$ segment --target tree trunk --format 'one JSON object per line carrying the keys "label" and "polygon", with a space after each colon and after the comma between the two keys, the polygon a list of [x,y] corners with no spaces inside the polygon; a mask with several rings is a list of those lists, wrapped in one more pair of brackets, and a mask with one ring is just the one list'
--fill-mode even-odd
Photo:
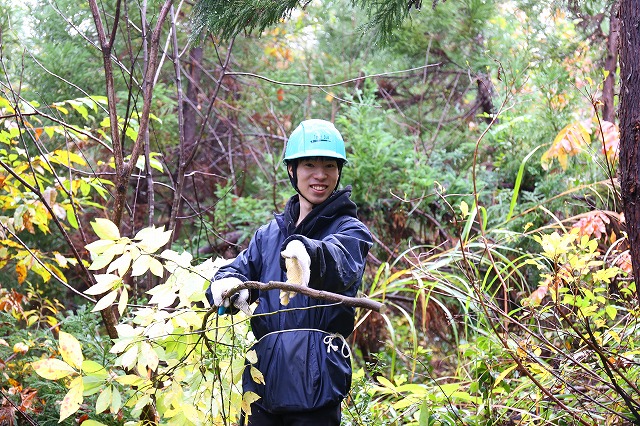
{"label": "tree trunk", "polygon": [[[634,277],[640,277],[640,0],[621,0],[619,13],[620,19],[620,100],[618,113],[620,120],[620,182],[624,213],[631,253],[633,272]],[[639,286],[635,292],[640,301]]]}
{"label": "tree trunk", "polygon": [[604,69],[608,72],[603,85],[603,120],[615,123],[615,108],[614,101],[615,95],[614,91],[615,87],[615,77],[617,69],[618,57],[618,50],[620,26],[620,20],[618,14],[620,4],[618,0],[611,6],[610,21],[610,28],[607,43],[607,56],[605,60]]}

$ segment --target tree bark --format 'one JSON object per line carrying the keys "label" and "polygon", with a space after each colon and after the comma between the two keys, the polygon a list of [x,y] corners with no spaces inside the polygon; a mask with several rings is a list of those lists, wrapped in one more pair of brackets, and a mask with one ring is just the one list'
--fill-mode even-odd
{"label": "tree bark", "polygon": [[[621,194],[630,248],[634,277],[640,277],[640,0],[621,0],[619,13],[620,19],[620,100],[618,113],[620,120],[620,178]],[[640,291],[637,285],[636,295],[640,301]]]}
{"label": "tree bark", "polygon": [[603,103],[603,120],[615,123],[615,106],[614,102],[615,96],[615,78],[617,70],[618,56],[618,50],[620,26],[620,20],[618,15],[620,4],[617,0],[611,7],[609,33],[607,44],[607,56],[605,60],[604,68],[607,74],[603,84],[603,93],[602,97]]}

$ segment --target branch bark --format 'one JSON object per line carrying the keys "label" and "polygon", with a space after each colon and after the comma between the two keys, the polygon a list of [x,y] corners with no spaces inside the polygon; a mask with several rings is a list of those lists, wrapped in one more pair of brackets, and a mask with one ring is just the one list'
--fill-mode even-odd
{"label": "branch bark", "polygon": [[[271,281],[268,283],[264,283],[256,281],[247,281],[226,292],[223,296],[223,300],[243,289],[261,290],[263,291],[277,289],[296,292],[314,298],[332,302],[336,302],[353,307],[358,307],[378,312],[384,314],[387,308],[384,304],[368,298],[360,297],[351,297],[327,291],[318,290],[300,285],[276,281]],[[211,310],[216,311],[213,307]]]}

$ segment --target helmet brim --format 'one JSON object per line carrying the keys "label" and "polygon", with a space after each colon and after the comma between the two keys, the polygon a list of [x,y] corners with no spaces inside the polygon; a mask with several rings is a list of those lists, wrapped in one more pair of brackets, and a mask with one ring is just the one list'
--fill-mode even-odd
{"label": "helmet brim", "polygon": [[332,158],[338,160],[342,160],[343,163],[346,163],[347,161],[346,157],[339,154],[334,151],[330,150],[307,150],[304,152],[298,153],[287,156],[284,160],[285,163],[290,160],[298,159],[300,158],[321,157]]}

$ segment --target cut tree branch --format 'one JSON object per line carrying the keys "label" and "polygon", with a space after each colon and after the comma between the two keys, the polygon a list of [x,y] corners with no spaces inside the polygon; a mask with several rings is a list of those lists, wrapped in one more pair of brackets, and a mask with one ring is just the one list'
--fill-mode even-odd
{"label": "cut tree branch", "polygon": [[364,297],[351,297],[327,291],[319,290],[299,285],[276,281],[271,281],[268,283],[264,283],[256,281],[247,281],[223,294],[223,300],[243,289],[259,290],[263,291],[277,289],[296,292],[317,299],[340,303],[347,306],[363,308],[381,313],[385,313],[387,308],[384,304]]}

